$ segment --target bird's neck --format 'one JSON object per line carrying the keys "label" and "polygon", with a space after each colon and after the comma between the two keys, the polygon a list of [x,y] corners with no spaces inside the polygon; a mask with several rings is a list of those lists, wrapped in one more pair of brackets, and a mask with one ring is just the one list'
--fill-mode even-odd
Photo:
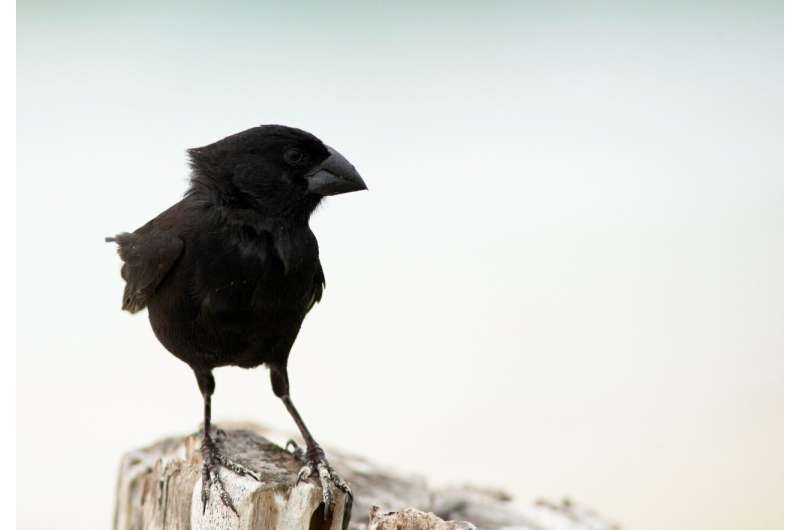
{"label": "bird's neck", "polygon": [[233,185],[196,173],[192,175],[190,187],[185,196],[206,205],[219,213],[224,221],[241,225],[248,225],[255,229],[271,230],[275,225],[292,230],[308,228],[311,215],[321,202],[322,197],[313,195],[300,195],[296,197],[266,198],[256,198],[241,192]]}
{"label": "bird's neck", "polygon": [[273,212],[247,204],[240,203],[223,194],[215,187],[201,186],[191,186],[184,199],[192,201],[200,207],[209,211],[217,223],[221,224],[234,239],[244,244],[250,244],[254,241],[270,242],[282,263],[286,274],[298,269],[318,258],[318,248],[316,239],[309,225],[310,216],[320,201],[316,200],[300,201],[292,207]]}

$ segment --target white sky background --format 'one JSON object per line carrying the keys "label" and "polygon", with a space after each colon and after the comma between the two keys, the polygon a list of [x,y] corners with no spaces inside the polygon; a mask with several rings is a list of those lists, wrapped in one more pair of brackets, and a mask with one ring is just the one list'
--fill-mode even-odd
{"label": "white sky background", "polygon": [[[145,316],[120,312],[119,258],[102,237],[136,228],[180,198],[188,175],[183,151],[260,123],[284,123],[310,130],[354,162],[371,191],[328,199],[313,220],[329,287],[308,319],[289,359],[293,393],[304,418],[322,441],[443,482],[466,481],[505,488],[521,499],[572,497],[637,530],[778,529],[782,522],[782,4],[761,2],[730,7],[664,2],[645,9],[621,4],[599,10],[508,4],[504,7],[294,7],[166,8],[142,4],[116,9],[74,3],[18,5],[18,470],[19,528],[102,528],[110,524],[116,467],[120,453],[166,434],[193,430],[202,420],[202,401],[191,371],[157,344]],[[265,370],[218,369],[214,418],[254,420],[289,429],[292,421],[270,389]]]}

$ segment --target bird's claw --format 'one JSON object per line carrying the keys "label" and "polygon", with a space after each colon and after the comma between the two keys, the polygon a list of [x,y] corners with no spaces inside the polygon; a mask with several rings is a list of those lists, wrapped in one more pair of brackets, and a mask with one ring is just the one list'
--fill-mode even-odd
{"label": "bird's claw", "polygon": [[286,449],[296,458],[304,463],[298,473],[297,484],[308,479],[315,474],[318,476],[321,484],[325,519],[329,519],[335,506],[334,487],[338,488],[348,496],[348,507],[353,497],[352,491],[346,481],[340,477],[330,465],[322,449],[318,447],[312,447],[308,452],[302,449],[291,439],[286,445]]}
{"label": "bird's claw", "polygon": [[309,465],[305,465],[299,470],[297,478],[296,485],[303,481],[307,480],[311,476],[313,472],[313,468]]}
{"label": "bird's claw", "polygon": [[209,464],[203,463],[203,481],[201,493],[201,497],[203,508],[203,515],[205,512],[210,494],[209,493],[211,485],[215,485],[219,488],[220,499],[224,505],[230,509],[238,516],[238,512],[235,507],[231,497],[220,478],[217,464]]}
{"label": "bird's claw", "polygon": [[260,480],[259,475],[254,471],[240,464],[233,461],[227,457],[223,455],[218,455],[217,462],[218,460],[219,464],[228,469],[241,476],[248,476],[256,480]]}
{"label": "bird's claw", "polygon": [[224,505],[230,509],[238,516],[238,512],[235,507],[232,499],[225,487],[219,475],[219,468],[224,467],[241,476],[249,476],[259,481],[259,478],[255,472],[244,466],[235,462],[220,452],[216,444],[212,441],[210,437],[205,437],[201,446],[201,453],[203,458],[202,477],[201,499],[203,508],[203,513],[205,513],[210,493],[211,486],[216,485],[219,490],[220,499]]}
{"label": "bird's claw", "polygon": [[288,452],[298,460],[305,463],[305,452],[295,441],[290,439],[286,444],[285,449]]}

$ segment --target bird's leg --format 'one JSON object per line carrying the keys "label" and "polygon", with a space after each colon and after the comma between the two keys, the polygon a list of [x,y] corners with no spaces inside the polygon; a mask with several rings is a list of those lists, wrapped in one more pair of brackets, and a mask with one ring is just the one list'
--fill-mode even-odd
{"label": "bird's leg", "polygon": [[270,365],[271,384],[274,392],[282,401],[292,417],[306,444],[306,451],[301,450],[293,440],[288,443],[287,448],[304,464],[298,475],[298,483],[315,474],[319,477],[323,492],[325,519],[329,518],[335,503],[333,492],[333,486],[337,487],[350,497],[347,504],[344,521],[349,521],[349,510],[353,495],[349,486],[331,467],[322,448],[314,439],[293,403],[289,394],[288,374],[285,365]]}
{"label": "bird's leg", "polygon": [[[197,380],[204,399],[204,418],[201,448],[201,453],[203,460],[201,498],[204,514],[207,504],[212,484],[218,486],[223,504],[239,516],[232,499],[219,476],[219,466],[224,467],[242,476],[247,475],[258,480],[258,476],[254,472],[239,464],[232,461],[226,456],[221,453],[212,436],[211,415],[211,397],[214,391],[215,383],[213,376],[210,371],[196,373]],[[223,433],[219,429],[216,433]]]}

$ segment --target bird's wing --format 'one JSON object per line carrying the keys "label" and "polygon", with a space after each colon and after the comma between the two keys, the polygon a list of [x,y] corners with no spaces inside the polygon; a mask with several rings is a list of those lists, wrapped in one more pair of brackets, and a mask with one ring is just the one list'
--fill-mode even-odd
{"label": "bird's wing", "polygon": [[314,278],[313,286],[310,298],[306,308],[306,315],[311,310],[313,306],[321,300],[325,285],[325,279],[323,270],[320,263],[318,266],[317,272]]}
{"label": "bird's wing", "polygon": [[176,263],[183,250],[184,246],[182,239],[170,233],[151,233],[123,233],[105,240],[116,242],[118,246],[118,252],[124,263],[121,270],[121,274],[126,283],[123,299],[122,309],[135,314],[146,306],[161,282]]}

